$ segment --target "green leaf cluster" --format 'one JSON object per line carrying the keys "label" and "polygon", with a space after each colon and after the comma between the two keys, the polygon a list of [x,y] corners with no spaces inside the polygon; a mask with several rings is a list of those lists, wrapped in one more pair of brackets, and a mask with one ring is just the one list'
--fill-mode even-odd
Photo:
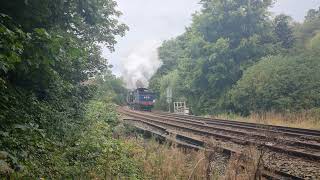
{"label": "green leaf cluster", "polygon": [[[116,36],[123,36],[128,27],[118,21],[118,17],[121,13],[115,9],[117,3],[112,0],[99,1],[85,0],[72,0],[68,1],[60,0],[5,0],[0,2],[0,152],[0,178],[4,177],[22,179],[34,179],[43,177],[51,179],[80,178],[131,177],[136,178],[138,173],[133,161],[130,157],[128,148],[121,142],[112,138],[113,127],[118,124],[118,116],[112,103],[116,98],[117,93],[125,93],[120,80],[116,79],[111,73],[107,60],[102,58],[99,43],[104,44],[112,50],[115,43]],[[92,76],[101,76],[105,78],[102,85],[92,80]],[[112,95],[111,99],[107,98]]]}
{"label": "green leaf cluster", "polygon": [[[226,1],[222,0],[201,0],[202,10],[193,15],[192,25],[186,28],[186,32],[176,38],[164,42],[159,49],[159,57],[164,63],[150,80],[150,88],[156,92],[159,100],[157,107],[165,110],[167,106],[165,102],[165,89],[170,85],[174,90],[174,101],[186,100],[193,113],[198,114],[229,112],[240,112],[246,114],[255,111],[263,111],[276,110],[281,111],[306,109],[318,107],[319,94],[315,93],[312,97],[303,95],[315,91],[319,91],[319,86],[311,84],[320,80],[317,74],[311,74],[320,71],[316,64],[318,60],[317,56],[319,35],[319,10],[310,10],[304,22],[300,24],[293,22],[291,17],[283,14],[273,17],[269,9],[275,1],[269,0],[261,1],[243,0],[239,1],[233,0]],[[300,72],[294,75],[294,71]],[[258,76],[262,78],[257,80]]]}
{"label": "green leaf cluster", "polygon": [[261,112],[270,111],[281,112],[305,110],[311,109],[320,106],[320,63],[319,55],[307,54],[300,54],[302,55],[290,56],[285,56],[281,55],[268,57],[263,59],[255,65],[249,68],[241,79],[237,83],[230,92],[230,100],[235,111],[244,114],[248,114],[251,112]]}
{"label": "green leaf cluster", "polygon": [[319,49],[320,45],[320,32],[319,34],[320,26],[316,26],[320,23],[320,10],[315,10],[311,9],[308,13],[304,22],[295,26],[295,36],[296,42],[292,48],[287,52],[280,55],[266,57],[248,69],[243,76],[232,89],[229,94],[230,99],[228,100],[229,106],[233,111],[246,115],[252,112],[263,112],[267,111],[284,112],[297,112],[297,111],[314,109],[320,107],[320,88],[319,84],[320,80],[320,74],[319,57],[320,53]]}
{"label": "green leaf cluster", "polygon": [[[272,5],[272,1],[255,1],[245,0],[241,1],[203,0],[201,2],[203,7],[202,10],[194,15],[192,25],[188,28],[184,34],[177,38],[164,43],[159,50],[159,56],[163,62],[162,66],[151,80],[149,87],[159,93],[161,88],[161,77],[176,68],[179,75],[179,86],[181,86],[181,91],[177,92],[178,97],[186,98],[193,111],[198,114],[219,111],[223,109],[227,91],[238,81],[246,68],[268,54],[276,53],[284,49],[281,45],[280,40],[275,37],[275,27],[277,27],[269,16],[268,8]],[[165,68],[170,67],[171,69]]]}

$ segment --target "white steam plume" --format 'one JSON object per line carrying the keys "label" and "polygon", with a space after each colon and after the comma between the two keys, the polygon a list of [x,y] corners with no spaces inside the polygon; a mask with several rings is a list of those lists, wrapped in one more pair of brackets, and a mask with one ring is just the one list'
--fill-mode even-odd
{"label": "white steam plume", "polygon": [[130,51],[125,57],[121,58],[120,62],[121,68],[121,73],[124,80],[127,86],[127,88],[131,89],[136,88],[136,82],[140,81],[143,85],[145,87],[149,86],[148,85],[148,81],[160,66],[161,66],[162,62],[159,60],[158,55],[157,48],[161,45],[161,41],[144,41],[143,43],[138,45],[131,50]]}

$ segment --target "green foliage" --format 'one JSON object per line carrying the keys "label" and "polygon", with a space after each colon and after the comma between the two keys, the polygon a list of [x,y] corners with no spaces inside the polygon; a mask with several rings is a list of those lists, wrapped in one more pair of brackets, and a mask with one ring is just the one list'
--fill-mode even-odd
{"label": "green foliage", "polygon": [[123,80],[114,76],[115,75],[108,74],[101,78],[100,78],[96,81],[98,85],[98,88],[96,92],[95,99],[109,101],[111,101],[119,105],[123,105],[126,104],[127,89],[124,86],[124,82],[122,81]]}
{"label": "green foliage", "polygon": [[[116,19],[121,13],[115,10],[116,3],[112,0],[100,1],[83,0],[79,1],[48,0],[42,1],[34,0],[30,1],[6,0],[0,2],[0,151],[0,178],[6,176],[19,179],[36,179],[42,177],[53,179],[78,178],[137,177],[138,171],[130,157],[128,147],[119,141],[112,138],[113,127],[118,124],[118,118],[115,107],[111,104],[113,100],[122,101],[116,98],[116,93],[124,93],[121,81],[112,76],[105,58],[101,58],[101,52],[97,42],[103,43],[112,50],[117,35],[123,35],[127,28]],[[88,76],[105,74],[105,84],[88,83]],[[112,93],[112,99],[107,98]],[[6,154],[3,158],[1,154]]]}
{"label": "green foliage", "polygon": [[287,49],[292,47],[294,44],[294,39],[292,27],[290,25],[291,17],[281,14],[276,17],[274,21],[275,25],[275,34],[278,39],[281,43],[282,47],[287,48]]}
{"label": "green foliage", "polygon": [[115,43],[115,35],[119,35],[123,36],[128,27],[126,25],[119,23],[117,18],[122,14],[114,8],[117,6],[116,2],[112,0],[97,1],[87,0],[71,0],[67,1],[61,0],[29,0],[24,1],[18,0],[3,0],[0,4],[0,13],[8,15],[14,19],[16,23],[21,25],[23,29],[29,32],[36,28],[53,29],[58,29],[75,35],[83,42],[92,44],[96,42],[106,43],[104,44],[112,50]]}
{"label": "green foliage", "polygon": [[172,98],[173,96],[173,101],[184,101],[187,99],[184,97],[176,96],[181,94],[180,91],[181,91],[180,84],[179,82],[181,81],[177,70],[175,70],[170,72],[166,75],[161,77],[160,84],[160,95],[155,105],[156,108],[168,110],[167,99],[167,93],[166,95],[167,89],[168,87],[172,88],[172,93],[173,91]]}
{"label": "green foliage", "polygon": [[232,0],[228,1],[218,0],[202,0],[202,10],[194,15],[192,24],[183,35],[169,41],[165,41],[159,49],[159,56],[164,63],[150,81],[150,88],[158,94],[158,108],[166,110],[165,95],[166,87],[171,86],[174,90],[174,100],[186,100],[193,113],[200,114],[227,112],[237,111],[247,114],[253,111],[264,111],[273,110],[284,111],[288,110],[292,111],[318,107],[318,93],[305,97],[312,91],[318,91],[319,87],[315,82],[313,86],[311,81],[318,82],[320,78],[316,72],[319,53],[319,34],[320,10],[310,10],[305,21],[301,24],[292,22],[291,17],[282,14],[272,19],[268,8],[273,4],[273,0],[261,1],[244,0],[240,1]]}
{"label": "green foliage", "polygon": [[115,110],[115,106],[113,104],[101,101],[94,100],[89,102],[86,109],[87,114],[84,121],[76,128],[72,129],[76,135],[76,138],[72,146],[67,147],[63,157],[69,161],[68,167],[63,168],[68,170],[65,176],[82,178],[86,177],[91,179],[94,178],[100,178],[98,179],[116,177],[121,178],[125,177],[129,178],[138,178],[139,171],[135,163],[136,163],[130,156],[130,150],[128,146],[112,138],[112,133],[113,129],[118,123],[118,116]]}
{"label": "green foliage", "polygon": [[272,111],[290,111],[305,110],[320,106],[320,92],[319,94],[320,85],[319,81],[320,77],[320,71],[319,56],[313,55],[304,54],[297,56],[272,56],[264,59],[248,69],[242,78],[230,92],[232,105],[237,111],[247,115],[251,111],[257,112]]}
{"label": "green foliage", "polygon": [[[11,23],[11,18],[8,16],[4,14],[0,14],[0,43],[1,49],[0,62],[1,74],[6,73],[10,70],[14,69],[15,64],[20,62],[21,58],[20,57],[23,51],[23,45],[22,43],[27,39],[26,34],[27,33],[22,32],[20,28],[14,27]],[[13,26],[13,28],[7,27],[6,24]]]}
{"label": "green foliage", "polygon": [[281,44],[274,34],[272,21],[269,17],[268,9],[273,1],[257,1],[253,2],[248,0],[243,1],[201,0],[203,7],[200,13],[194,14],[192,26],[182,35],[176,39],[165,42],[159,50],[159,56],[163,61],[163,65],[151,80],[150,87],[161,95],[160,76],[164,76],[175,68],[178,68],[179,82],[179,86],[182,86],[181,90],[177,96],[182,98],[186,97],[193,111],[197,114],[211,112],[216,112],[223,109],[226,93],[241,77],[243,70],[264,56],[271,53],[277,53],[281,51]]}
{"label": "green foliage", "polygon": [[163,64],[157,71],[155,75],[151,78],[149,86],[150,90],[151,88],[160,98],[160,86],[161,76],[163,76],[176,69],[179,63],[179,60],[185,58],[186,54],[184,50],[185,46],[185,40],[184,36],[183,36],[178,37],[178,38],[163,42],[162,46],[158,49],[159,53],[159,57],[161,60]]}
{"label": "green foliage", "polygon": [[299,49],[298,50],[305,48],[305,46],[309,41],[312,38],[320,31],[320,6],[318,10],[312,9],[308,11],[305,21],[301,24],[298,24],[296,28],[295,29],[295,34],[297,41],[298,39],[298,43],[297,45]]}
{"label": "green foliage", "polygon": [[295,33],[295,38],[296,40],[293,49],[285,55],[268,57],[263,59],[258,63],[250,68],[245,72],[243,77],[231,91],[229,100],[228,109],[248,115],[250,112],[273,111],[278,111],[282,112],[287,111],[296,111],[307,110],[319,107],[319,83],[320,77],[319,56],[320,52],[318,47],[320,46],[319,35],[320,26],[318,26],[320,20],[319,11],[314,10],[310,10],[304,23],[296,26]]}
{"label": "green foliage", "polygon": [[308,49],[318,54],[320,54],[320,32],[314,36],[310,41],[307,47],[308,47]]}
{"label": "green foliage", "polygon": [[[99,121],[101,121],[107,124],[112,128],[116,126],[119,122],[118,121],[118,116],[116,111],[115,110],[115,106],[109,102],[109,103],[105,101],[93,101],[89,103],[86,108],[87,113],[86,114],[86,118],[90,121],[94,122]],[[88,124],[87,124],[85,125],[90,125]]]}

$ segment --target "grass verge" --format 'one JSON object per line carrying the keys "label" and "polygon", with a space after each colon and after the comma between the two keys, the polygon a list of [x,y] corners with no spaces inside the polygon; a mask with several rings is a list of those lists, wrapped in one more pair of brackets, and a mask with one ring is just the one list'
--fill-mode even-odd
{"label": "grass verge", "polygon": [[270,125],[274,125],[290,127],[299,128],[311,129],[320,130],[320,109],[316,109],[318,110],[313,110],[296,113],[277,113],[273,112],[259,113],[253,113],[250,115],[246,117],[241,116],[236,114],[222,114],[211,116],[211,117],[220,119],[224,119],[238,121],[256,123]]}

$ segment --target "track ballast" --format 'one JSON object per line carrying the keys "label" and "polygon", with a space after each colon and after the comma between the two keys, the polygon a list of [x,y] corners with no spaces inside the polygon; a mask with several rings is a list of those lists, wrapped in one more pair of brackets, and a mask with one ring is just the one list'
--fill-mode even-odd
{"label": "track ballast", "polygon": [[274,158],[264,166],[264,175],[268,178],[280,179],[284,178],[288,179],[315,179],[320,178],[320,131],[295,128],[291,128],[278,126],[265,125],[217,119],[213,119],[186,115],[181,115],[159,112],[152,113],[146,112],[132,111],[126,108],[118,108],[121,114],[126,116],[124,119],[139,128],[161,136],[184,146],[188,146],[192,148],[207,149],[206,145],[209,141],[213,142],[229,153],[241,153],[241,151],[249,146],[254,146],[265,149],[267,159]]}

